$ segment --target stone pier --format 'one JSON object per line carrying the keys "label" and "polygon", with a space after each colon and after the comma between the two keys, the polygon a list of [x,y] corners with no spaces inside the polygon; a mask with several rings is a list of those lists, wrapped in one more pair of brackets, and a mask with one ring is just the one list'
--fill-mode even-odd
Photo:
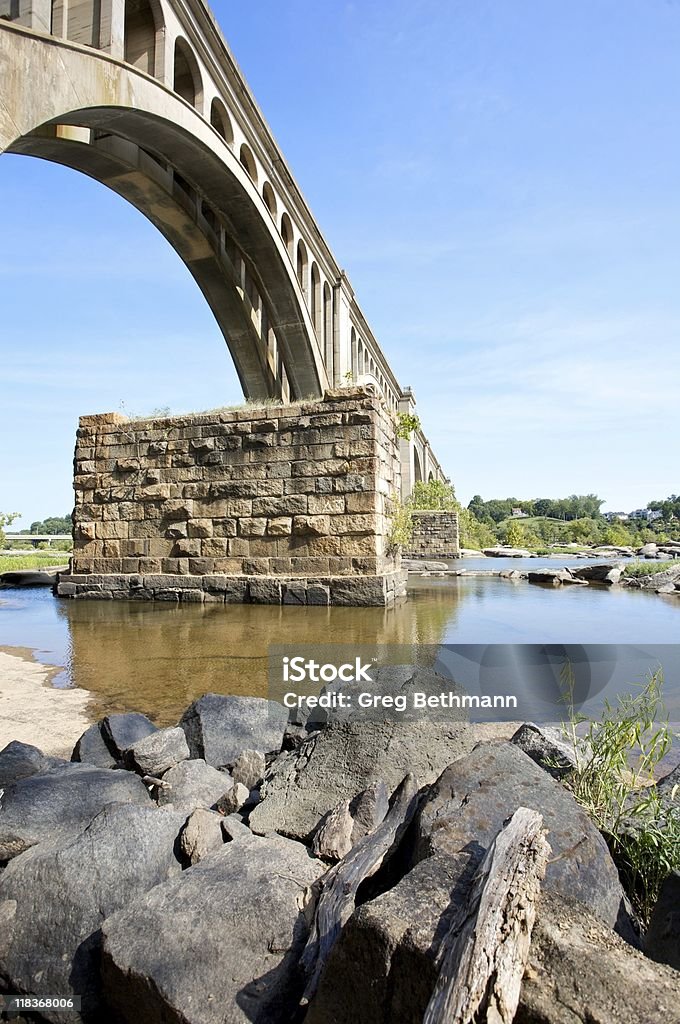
{"label": "stone pier", "polygon": [[400,492],[400,465],[395,423],[383,400],[364,387],[328,390],[322,400],[285,405],[252,406],[163,419],[132,420],[115,413],[81,417],[74,459],[74,549],[70,572],[60,577],[58,596],[75,598],[334,605],[389,605],[405,593],[405,575],[389,542],[391,498]]}
{"label": "stone pier", "polygon": [[404,551],[404,556],[410,558],[439,559],[452,559],[460,556],[458,512],[449,511],[416,510],[412,513],[413,519],[413,533],[408,552]]}

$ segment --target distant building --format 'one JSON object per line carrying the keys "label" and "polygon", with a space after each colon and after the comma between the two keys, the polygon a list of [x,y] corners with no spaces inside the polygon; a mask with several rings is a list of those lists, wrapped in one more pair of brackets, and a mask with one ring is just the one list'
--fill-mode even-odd
{"label": "distant building", "polygon": [[604,518],[611,523],[617,521],[624,522],[628,521],[629,517],[628,514],[621,512],[608,512],[604,514]]}
{"label": "distant building", "polygon": [[653,522],[662,518],[662,512],[657,510],[643,509],[639,509],[629,513],[629,518],[633,520],[640,520],[648,522]]}
{"label": "distant building", "polygon": [[511,514],[512,518],[527,518],[528,514],[520,508],[513,508]]}

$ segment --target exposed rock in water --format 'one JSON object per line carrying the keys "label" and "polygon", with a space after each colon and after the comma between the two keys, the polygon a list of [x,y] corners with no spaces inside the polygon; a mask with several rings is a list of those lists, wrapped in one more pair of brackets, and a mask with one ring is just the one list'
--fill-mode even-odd
{"label": "exposed rock in water", "polygon": [[620,580],[624,570],[625,563],[604,563],[600,564],[586,565],[570,568],[570,573],[575,579],[584,580],[589,583],[596,583],[604,585],[610,585],[617,584]]}
{"label": "exposed rock in water", "polygon": [[[12,860],[0,877],[0,974],[6,991],[29,992],[35,995],[82,995],[85,1015],[94,1015],[100,1000],[99,961],[101,935],[99,931],[104,919],[142,893],[182,870],[174,854],[174,845],[184,816],[154,807],[147,799],[145,807],[113,804],[107,807],[78,835],[47,840]],[[74,1015],[42,1010],[42,1016],[51,1021],[74,1021]]]}
{"label": "exposed rock in water", "polygon": [[284,733],[288,718],[287,710],[277,702],[255,697],[229,696],[207,694],[194,702],[187,710],[179,723],[186,735],[192,758],[202,758],[215,768],[233,764],[244,750],[254,750],[263,753],[278,752],[281,748]]}
{"label": "exposed rock in water", "polygon": [[527,575],[528,581],[531,583],[553,586],[558,586],[572,579],[570,572],[565,569],[539,569],[535,570],[530,570]]}
{"label": "exposed rock in water", "polygon": [[302,991],[298,960],[308,933],[308,922],[304,911],[309,887],[326,868],[300,844],[278,837],[249,837],[226,845],[177,878],[155,888],[104,923],[103,981],[106,998],[121,1024],[139,1024],[142,1007],[144,1021],[171,1024],[290,1024]]}
{"label": "exposed rock in water", "polygon": [[67,762],[63,767],[59,767],[46,774],[35,775],[19,780],[6,788],[0,804],[0,860],[7,860],[55,834],[67,834],[85,826],[109,803],[135,803],[149,807],[149,796],[140,778],[128,772],[118,772]]}
{"label": "exposed rock in water", "polygon": [[528,550],[508,547],[491,548],[483,549],[483,555],[487,557],[500,558],[527,558],[532,557],[532,553]]}

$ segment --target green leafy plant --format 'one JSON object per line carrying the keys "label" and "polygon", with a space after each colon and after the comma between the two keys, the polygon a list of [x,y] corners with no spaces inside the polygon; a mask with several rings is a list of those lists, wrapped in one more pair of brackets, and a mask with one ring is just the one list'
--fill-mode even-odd
{"label": "green leafy plant", "polygon": [[457,510],[459,506],[455,496],[454,488],[450,483],[436,480],[425,482],[420,481],[415,483],[409,501],[410,506],[414,509],[426,510],[453,511]]}
{"label": "green leafy plant", "polygon": [[668,570],[674,566],[679,564],[675,561],[662,561],[646,560],[644,561],[637,561],[629,564],[625,567],[624,574],[625,577],[634,578],[644,577]]}
{"label": "green leafy plant", "polygon": [[393,554],[402,548],[408,547],[412,539],[413,533],[413,524],[412,509],[408,502],[403,504],[395,494],[388,499],[386,512],[391,521],[387,537],[387,549],[389,554]]}
{"label": "green leafy plant", "polygon": [[[670,748],[673,739],[663,698],[663,675],[661,670],[651,674],[635,695],[619,695],[615,704],[606,701],[601,719],[590,722],[573,710],[573,670],[566,664],[562,678],[569,714],[566,730],[575,752],[576,765],[565,781],[575,798],[588,813],[604,836],[619,870],[623,884],[643,922],[647,923],[663,882],[671,871],[680,869],[680,797],[670,807],[662,801],[655,783],[656,769]],[[579,735],[578,726],[587,721],[586,735]]]}
{"label": "green leafy plant", "polygon": [[409,440],[412,434],[421,427],[421,423],[419,417],[414,414],[403,412],[397,413],[397,437],[405,440]]}

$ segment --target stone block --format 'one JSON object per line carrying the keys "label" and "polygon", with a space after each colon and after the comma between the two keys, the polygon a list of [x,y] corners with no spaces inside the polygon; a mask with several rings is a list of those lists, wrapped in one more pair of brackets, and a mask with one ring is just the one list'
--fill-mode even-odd
{"label": "stone block", "polygon": [[330,517],[326,515],[322,515],[312,516],[308,515],[306,516],[295,516],[292,523],[293,529],[293,533],[300,535],[327,536],[330,532]]}
{"label": "stone block", "polygon": [[266,518],[257,518],[251,517],[238,520],[238,532],[240,537],[260,537],[265,534],[267,527],[267,522]]}
{"label": "stone block", "polygon": [[[345,503],[346,499],[341,495],[325,495],[311,494],[308,500],[308,511],[310,515],[329,515],[327,514],[339,515],[345,513]],[[354,511],[365,511],[365,509],[355,509]]]}
{"label": "stone block", "polygon": [[288,517],[278,517],[268,520],[266,533],[271,536],[282,537],[290,535],[292,532],[292,518]]}

